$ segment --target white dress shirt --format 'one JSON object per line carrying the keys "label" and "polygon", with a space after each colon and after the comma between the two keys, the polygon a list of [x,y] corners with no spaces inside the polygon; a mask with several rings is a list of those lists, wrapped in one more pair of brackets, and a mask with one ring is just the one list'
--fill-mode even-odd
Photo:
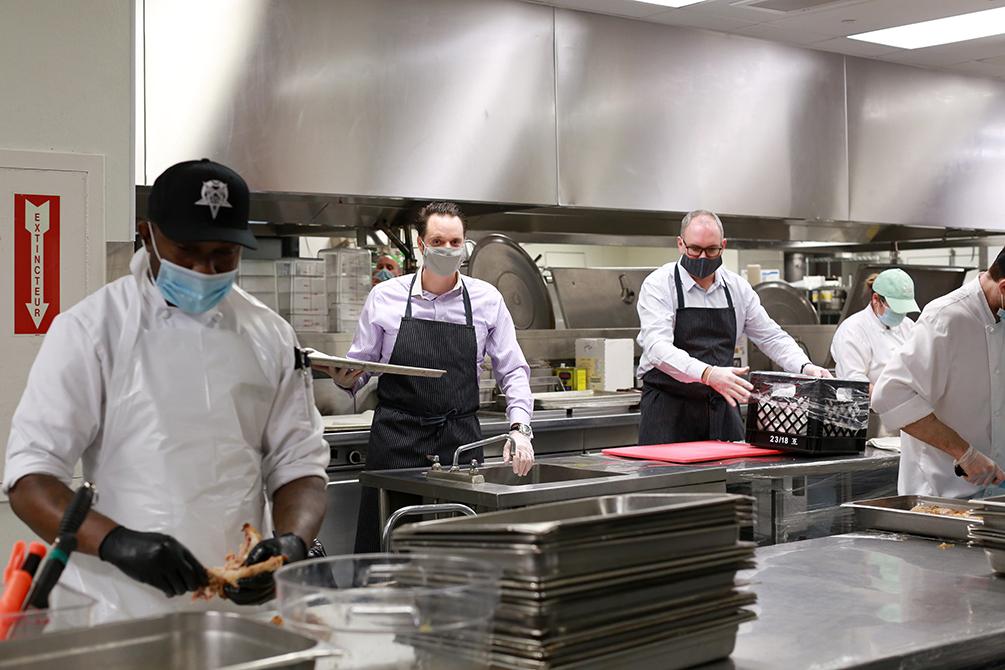
{"label": "white dress shirt", "polygon": [[835,333],[831,347],[831,354],[835,361],[838,378],[869,382],[874,385],[893,354],[909,337],[916,324],[909,318],[905,318],[896,328],[891,328],[883,324],[873,310],[871,304],[860,311],[850,316],[842,322]]}
{"label": "white dress shirt", "polygon": [[[723,287],[728,286],[736,315],[736,340],[745,334],[764,353],[787,372],[799,373],[803,365],[810,362],[805,353],[792,338],[768,316],[752,286],[737,274],[720,267],[716,272],[714,283],[707,291],[703,290],[683,268],[679,272],[686,307],[721,308],[729,307]],[[638,339],[642,352],[638,374],[639,379],[652,368],[657,368],[679,381],[686,383],[699,382],[704,371],[709,364],[694,358],[674,344],[674,332],[677,303],[674,274],[677,263],[673,262],[663,266],[648,276],[641,287],[638,302],[641,329]]]}
{"label": "white dress shirt", "polygon": [[[114,361],[117,343],[130,305],[141,301],[144,321],[155,321],[164,327],[195,331],[211,328],[226,328],[244,332],[262,359],[262,367],[276,388],[272,408],[263,434],[245,436],[262,451],[262,476],[270,495],[290,481],[311,475],[327,479],[326,468],[330,460],[330,450],[323,437],[322,420],[313,403],[310,376],[294,370],[292,352],[298,341],[290,325],[235,286],[218,309],[192,316],[166,304],[158,289],[148,280],[140,291],[134,276],[126,276],[97,291],[55,318],[29,373],[27,385],[12,421],[3,480],[5,494],[21,478],[30,474],[51,474],[69,486],[76,464],[88,450],[101,450],[105,405],[117,401],[107,393],[114,365],[131,365],[131,361]],[[146,271],[145,251],[135,254],[131,267],[134,274]],[[269,330],[245,328],[245,321],[253,311],[258,324],[267,319]]]}
{"label": "white dress shirt", "polygon": [[[975,280],[927,305],[909,339],[893,354],[874,389],[873,406],[886,426],[902,428],[932,414],[955,431],[970,445],[1000,464],[1005,463],[1004,381],[1001,375],[1005,345],[1005,326],[993,317],[979,280]],[[929,495],[962,498],[978,494],[982,490],[955,475],[953,457],[924,442],[902,432],[902,451],[898,489],[901,495]]]}

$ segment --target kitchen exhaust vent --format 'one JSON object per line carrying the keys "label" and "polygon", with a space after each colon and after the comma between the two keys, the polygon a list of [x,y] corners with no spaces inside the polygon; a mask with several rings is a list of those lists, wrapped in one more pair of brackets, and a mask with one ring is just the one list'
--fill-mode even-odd
{"label": "kitchen exhaust vent", "polygon": [[734,6],[741,6],[778,14],[783,14],[821,8],[825,6],[849,4],[848,0],[741,0],[731,3]]}

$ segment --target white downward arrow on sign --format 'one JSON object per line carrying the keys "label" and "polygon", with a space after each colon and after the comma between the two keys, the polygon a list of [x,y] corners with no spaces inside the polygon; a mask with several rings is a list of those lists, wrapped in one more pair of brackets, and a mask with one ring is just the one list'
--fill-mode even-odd
{"label": "white downward arrow on sign", "polygon": [[31,290],[30,301],[25,306],[38,330],[49,305],[45,302],[44,283],[44,235],[50,228],[49,209],[49,201],[38,207],[29,202],[25,201],[25,227],[31,238],[30,249],[31,259],[30,268],[31,272],[30,283]]}

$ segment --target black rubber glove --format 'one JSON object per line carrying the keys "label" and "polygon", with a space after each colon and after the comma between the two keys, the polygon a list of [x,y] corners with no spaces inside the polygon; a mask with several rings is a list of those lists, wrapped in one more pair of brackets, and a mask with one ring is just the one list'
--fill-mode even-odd
{"label": "black rubber glove", "polygon": [[[277,556],[284,556],[284,564],[304,560],[307,556],[307,548],[305,542],[298,536],[292,533],[287,533],[280,536],[263,540],[251,549],[244,565],[253,565]],[[239,580],[237,587],[226,585],[223,590],[227,598],[239,605],[259,605],[272,599],[275,594],[275,585],[273,573],[266,572],[253,577]]]}
{"label": "black rubber glove", "polygon": [[208,577],[205,569],[199,562],[182,544],[172,537],[164,534],[132,531],[122,525],[109,532],[99,547],[99,559],[110,563],[134,580],[153,586],[169,597],[180,595],[206,585]]}

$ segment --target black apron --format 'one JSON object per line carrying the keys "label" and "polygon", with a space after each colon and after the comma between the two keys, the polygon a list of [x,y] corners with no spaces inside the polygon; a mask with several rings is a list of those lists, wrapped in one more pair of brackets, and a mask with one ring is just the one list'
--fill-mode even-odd
{"label": "black apron", "polygon": [[[735,441],[743,438],[743,427],[738,408],[734,408],[716,391],[702,383],[682,383],[655,367],[643,375],[643,391],[640,405],[641,413],[639,445],[647,445],[712,440]],[[728,308],[703,308],[685,307],[683,291],[679,274],[679,266],[674,267],[674,280],[677,302],[673,345],[706,364],[718,367],[733,367],[736,338],[736,315],[728,286],[723,282]]]}
{"label": "black apron", "polygon": [[[412,318],[411,303],[416,276],[409,287],[409,296],[389,364],[444,369],[448,373],[439,379],[382,374],[378,383],[378,404],[372,424],[365,466],[366,471],[431,466],[429,455],[438,455],[441,463],[448,467],[458,446],[480,440],[482,436],[476,413],[480,404],[478,380],[477,342],[468,290],[462,285],[466,325]],[[380,525],[377,489],[363,486],[356,534],[355,553],[379,552]],[[462,454],[463,463],[468,464],[473,459],[483,460],[482,449]],[[414,504],[422,501],[402,499],[395,503]]]}

